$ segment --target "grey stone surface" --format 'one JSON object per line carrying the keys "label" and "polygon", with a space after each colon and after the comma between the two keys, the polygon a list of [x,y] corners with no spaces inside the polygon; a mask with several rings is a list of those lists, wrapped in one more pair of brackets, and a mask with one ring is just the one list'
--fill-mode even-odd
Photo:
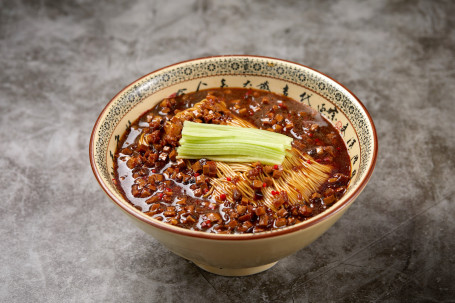
{"label": "grey stone surface", "polygon": [[[455,103],[455,3],[451,1],[92,1],[51,1],[1,0],[0,5],[0,176],[0,302],[401,302],[455,302],[455,236],[454,217]],[[92,174],[88,158],[88,142],[93,124],[106,103],[129,82],[158,68],[186,59],[216,54],[256,54],[292,60],[315,68],[342,82],[362,100],[376,123],[380,145],[377,167],[369,184],[353,206],[337,224],[312,245],[282,260],[273,269],[254,276],[230,278],[213,275],[170,253],[156,241],[134,227],[105,196]]]}

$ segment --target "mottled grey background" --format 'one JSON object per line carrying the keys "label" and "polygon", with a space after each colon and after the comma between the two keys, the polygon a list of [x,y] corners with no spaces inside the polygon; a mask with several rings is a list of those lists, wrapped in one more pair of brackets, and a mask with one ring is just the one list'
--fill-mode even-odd
{"label": "mottled grey background", "polygon": [[[66,1],[0,0],[0,302],[366,302],[455,302],[455,232],[454,179],[455,167],[454,106],[455,84],[455,1]],[[361,99],[372,115],[378,131],[379,152],[376,170],[369,184],[353,206],[337,224],[312,245],[281,261],[272,269],[256,276],[231,278],[213,275],[170,253],[156,241],[134,227],[107,198],[93,177],[88,158],[89,137],[95,120],[108,101],[129,82],[156,69],[186,59],[217,54],[255,54],[292,60],[318,69],[343,83]]]}

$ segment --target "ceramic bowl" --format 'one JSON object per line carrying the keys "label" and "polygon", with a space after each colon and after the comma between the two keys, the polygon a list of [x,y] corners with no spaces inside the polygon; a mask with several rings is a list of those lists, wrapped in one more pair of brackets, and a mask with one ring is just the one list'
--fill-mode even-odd
{"label": "ceramic bowl", "polygon": [[[323,74],[306,66],[283,60],[265,57],[240,55],[201,58],[178,63],[155,71],[133,82],[117,94],[107,105],[101,113],[94,126],[90,142],[90,160],[93,171],[101,187],[113,202],[141,229],[153,236],[171,251],[210,272],[222,275],[235,276],[254,274],[269,268],[279,260],[307,246],[331,227],[346,211],[367,184],[375,165],[378,145],[374,124],[368,112],[356,96],[338,82]],[[352,168],[352,177],[345,196],[324,212],[304,222],[277,230],[253,234],[240,234],[236,235],[212,234],[180,228],[154,219],[138,210],[126,201],[113,184],[113,156],[120,138],[128,125],[165,97],[187,93],[199,90],[218,87],[248,87],[266,90],[285,95],[308,105],[322,113],[340,132],[346,143],[350,155]]]}

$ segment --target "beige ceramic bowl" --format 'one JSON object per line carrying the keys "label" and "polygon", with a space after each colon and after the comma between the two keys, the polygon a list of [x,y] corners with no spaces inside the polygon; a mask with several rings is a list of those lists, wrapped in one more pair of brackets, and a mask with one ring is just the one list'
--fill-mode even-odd
{"label": "beige ceramic bowl", "polygon": [[[110,101],[101,113],[94,126],[90,142],[90,160],[94,174],[102,188],[117,206],[140,228],[154,237],[175,254],[192,261],[197,265],[210,272],[222,275],[235,276],[254,274],[269,268],[279,260],[305,247],[319,237],[339,219],[365,187],[372,173],[376,160],[378,144],[374,124],[368,112],[359,100],[348,90],[336,81],[321,73],[308,67],[287,61],[272,58],[253,56],[218,56],[191,60],[175,64],[153,72],[127,86]],[[327,210],[305,222],[278,230],[255,234],[225,235],[210,234],[176,227],[151,218],[129,204],[116,189],[112,181],[113,175],[113,156],[120,137],[130,123],[165,97],[175,94],[181,94],[204,89],[218,87],[248,87],[269,90],[276,93],[285,94],[318,110],[339,130],[346,143],[350,154],[352,167],[352,178],[346,194],[343,198]]]}

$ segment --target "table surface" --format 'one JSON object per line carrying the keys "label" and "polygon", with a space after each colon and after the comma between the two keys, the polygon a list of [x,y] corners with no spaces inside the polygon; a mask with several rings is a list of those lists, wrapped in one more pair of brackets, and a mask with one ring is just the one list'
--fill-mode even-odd
{"label": "table surface", "polygon": [[[322,302],[411,301],[416,302],[455,301],[455,206],[454,201],[455,117],[455,2],[447,1],[75,1],[24,1],[2,0],[0,12],[0,167],[1,212],[0,216],[0,302],[9,302]],[[222,277],[203,271],[190,262],[171,253],[155,240],[136,228],[108,199],[95,180],[89,163],[88,146],[92,127],[98,115],[110,99],[128,83],[158,68],[186,59],[220,54],[253,54],[287,59],[315,68],[338,80],[357,95],[370,112],[378,130],[379,150],[376,169],[369,184],[343,218],[313,244],[282,260],[270,270],[250,277]]]}

